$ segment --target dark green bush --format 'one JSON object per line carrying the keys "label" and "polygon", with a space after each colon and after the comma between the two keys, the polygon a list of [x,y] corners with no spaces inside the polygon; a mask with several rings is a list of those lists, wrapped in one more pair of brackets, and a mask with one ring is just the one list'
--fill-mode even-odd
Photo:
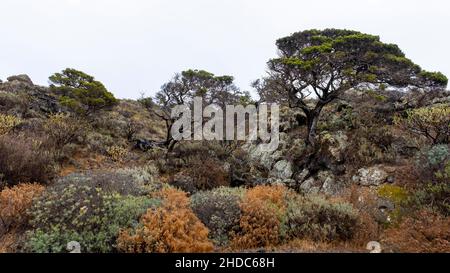
{"label": "dark green bush", "polygon": [[445,216],[450,216],[450,183],[445,183],[431,184],[431,183],[414,193],[410,199],[410,203],[418,208],[427,207],[431,209],[440,213]]}
{"label": "dark green bush", "polygon": [[416,164],[417,170],[422,179],[429,180],[425,182],[441,182],[450,181],[450,149],[449,145],[442,144],[424,148],[417,154],[416,160]]}
{"label": "dark green bush", "polygon": [[231,188],[221,187],[213,190],[198,192],[191,196],[191,206],[195,214],[210,231],[209,236],[216,244],[222,246],[228,244],[230,232],[239,227],[239,220],[241,215],[240,204],[244,191],[242,188]]}
{"label": "dark green bush", "polygon": [[358,221],[358,217],[356,212],[350,204],[342,203],[333,203],[319,196],[313,196],[306,198],[296,196],[289,202],[285,219],[284,227],[287,237],[291,239],[298,238],[303,239],[310,239],[319,241],[347,240],[352,238],[355,233]]}
{"label": "dark green bush", "polygon": [[117,101],[113,94],[109,92],[103,84],[84,72],[73,69],[67,68],[60,73],[56,73],[48,78],[51,82],[51,90],[60,96],[59,100],[61,104],[81,114],[90,114],[104,108],[115,105]]}

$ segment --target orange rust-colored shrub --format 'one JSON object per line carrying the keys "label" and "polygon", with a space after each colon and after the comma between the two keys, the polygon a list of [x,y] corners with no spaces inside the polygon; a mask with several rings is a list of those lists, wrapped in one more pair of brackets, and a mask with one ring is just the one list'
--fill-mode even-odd
{"label": "orange rust-colored shrub", "polygon": [[140,222],[143,226],[134,231],[123,231],[119,234],[118,243],[118,247],[119,251],[134,253],[140,253],[155,252],[159,253],[188,252],[209,252],[214,248],[208,237],[208,230],[195,215],[189,206],[189,200],[185,193],[174,189],[164,189],[157,195],[163,199],[162,206],[155,210],[149,210],[142,217]]}
{"label": "orange rust-colored shrub", "polygon": [[242,215],[240,221],[240,231],[235,236],[232,243],[234,248],[246,248],[269,247],[279,244],[281,240],[282,230],[282,222],[287,205],[286,198],[289,192],[284,186],[258,186],[247,191],[242,201],[241,206]]}
{"label": "orange rust-colored shrub", "polygon": [[394,227],[387,230],[384,235],[383,243],[387,249],[396,252],[421,253],[433,253],[450,252],[450,218],[442,216],[438,214],[429,211],[423,210],[412,216],[404,219],[398,227]]}
{"label": "orange rust-colored shrub", "polygon": [[44,188],[42,185],[25,183],[26,184],[20,184],[10,188],[6,188],[0,192],[0,231],[8,231],[12,228],[16,228],[20,226],[26,219],[26,211],[32,204],[33,199],[39,196],[43,192]]}

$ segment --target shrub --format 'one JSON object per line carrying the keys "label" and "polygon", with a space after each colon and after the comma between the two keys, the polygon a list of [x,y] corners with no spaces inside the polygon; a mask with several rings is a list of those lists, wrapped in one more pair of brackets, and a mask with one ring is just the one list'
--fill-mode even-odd
{"label": "shrub", "polygon": [[162,206],[155,210],[149,210],[141,219],[142,226],[134,230],[127,230],[120,233],[118,241],[118,249],[123,252],[139,253],[148,252],[170,253],[175,252],[206,252],[211,251],[213,246],[208,239],[208,230],[193,213],[189,206],[189,200],[185,193],[172,189],[163,189],[159,195],[162,199]]}
{"label": "shrub", "polygon": [[174,157],[169,158],[162,168],[164,170],[171,173],[182,171],[185,176],[190,178],[192,181],[188,187],[184,187],[177,182],[181,181],[171,181],[175,185],[184,189],[189,189],[190,192],[194,192],[200,190],[209,190],[223,186],[229,186],[229,173],[224,167],[224,161],[227,155],[224,148],[216,143],[196,142],[187,142],[185,143],[181,143],[174,149]]}
{"label": "shrub", "polygon": [[117,175],[130,176],[130,179],[125,179],[128,183],[128,187],[130,187],[130,184],[134,184],[138,186],[138,188],[144,189],[144,192],[147,194],[153,192],[159,191],[165,186],[159,179],[159,170],[154,164],[150,164],[144,167],[139,167],[120,169],[116,171]]}
{"label": "shrub", "polygon": [[2,230],[8,232],[12,228],[16,228],[26,222],[27,218],[26,210],[31,207],[33,199],[39,196],[43,192],[44,188],[42,185],[35,184],[23,183],[10,188],[3,189],[0,193],[0,228],[0,235]]}
{"label": "shrub", "polygon": [[101,82],[97,81],[91,76],[77,70],[68,68],[62,71],[62,73],[56,73],[49,77],[52,91],[60,95],[60,101],[62,105],[66,106],[79,113],[84,114],[90,114],[103,108],[115,105],[117,103],[117,99],[105,87]]}
{"label": "shrub", "polygon": [[385,248],[395,252],[431,253],[438,252],[450,252],[450,218],[441,216],[437,214],[424,210],[409,218],[405,218],[399,226],[391,228],[385,231],[384,238],[382,242],[386,246]]}
{"label": "shrub", "polygon": [[17,126],[22,123],[22,120],[15,116],[9,115],[5,115],[1,113],[0,114],[0,136],[8,133]]}
{"label": "shrub", "polygon": [[12,114],[13,113],[19,116],[22,116],[26,114],[29,110],[29,99],[26,95],[21,92],[14,92],[0,91],[0,112],[4,113],[8,113]]}
{"label": "shrub", "polygon": [[44,122],[44,127],[46,134],[50,136],[53,141],[54,145],[58,148],[62,148],[66,145],[75,142],[79,138],[83,137],[87,129],[87,125],[83,121],[74,118],[68,114],[62,113],[53,114]]}
{"label": "shrub", "polygon": [[267,247],[277,245],[280,241],[283,233],[282,226],[283,219],[287,205],[286,199],[290,193],[284,186],[258,186],[247,191],[240,205],[242,213],[239,224],[240,228],[239,232],[235,235],[232,243],[235,248],[248,248]]}
{"label": "shrub", "polygon": [[113,161],[118,162],[122,162],[126,157],[128,153],[128,150],[125,148],[119,146],[113,145],[115,146],[108,147],[106,151],[108,155]]}
{"label": "shrub", "polygon": [[39,183],[47,183],[53,176],[55,171],[54,160],[54,153],[49,145],[48,140],[44,138],[20,135],[15,136],[9,135],[0,136],[0,173],[4,175],[3,179],[10,185],[16,184],[22,181],[35,181]]}
{"label": "shrub", "polygon": [[110,135],[105,135],[95,131],[91,131],[87,134],[86,138],[87,146],[89,150],[107,154],[107,150],[106,152],[107,147],[111,147],[117,143],[117,141],[113,139]]}
{"label": "shrub", "polygon": [[230,233],[237,230],[239,226],[239,221],[241,214],[240,206],[239,205],[245,190],[241,188],[231,188],[222,187],[209,191],[199,192],[191,196],[191,206],[195,214],[210,231],[209,235],[216,245],[225,246],[229,240]]}
{"label": "shrub", "polygon": [[408,201],[411,204],[417,208],[421,208],[424,207],[433,210],[442,214],[446,216],[450,216],[450,184],[446,183],[432,184],[431,183],[414,193]]}
{"label": "shrub", "polygon": [[146,169],[142,168],[137,168],[131,169],[125,169],[102,171],[89,171],[82,173],[72,173],[65,177],[59,179],[56,183],[60,187],[65,187],[70,185],[85,186],[100,188],[105,192],[110,194],[117,193],[124,195],[142,196],[161,189],[164,186],[158,180],[156,182],[155,173],[150,173],[156,171],[149,168]]}
{"label": "shrub", "polygon": [[287,233],[287,237],[292,239],[297,238],[320,241],[348,240],[352,238],[356,230],[356,226],[358,222],[358,215],[351,205],[347,203],[334,203],[318,196],[312,196],[308,198],[296,198],[291,201],[287,209],[285,227]]}
{"label": "shrub", "polygon": [[57,186],[49,189],[35,202],[30,210],[30,225],[33,229],[27,233],[28,240],[24,249],[29,252],[65,252],[67,243],[71,241],[78,241],[81,245],[83,252],[113,252],[115,241],[121,228],[133,228],[137,226],[139,217],[149,208],[159,205],[159,201],[145,197],[121,196],[112,194],[108,194],[95,187],[70,185],[68,186]]}
{"label": "shrub", "polygon": [[220,161],[214,159],[208,158],[199,158],[196,160],[192,160],[189,165],[187,171],[187,175],[193,179],[195,189],[200,190],[208,190],[223,186],[229,186],[229,182],[228,173],[224,170],[223,165]]}
{"label": "shrub", "polygon": [[417,155],[416,160],[416,164],[417,170],[420,176],[424,179],[428,180],[428,182],[443,182],[448,181],[448,177],[450,177],[450,147],[447,145],[436,145],[429,148],[423,148]]}
{"label": "shrub", "polygon": [[439,144],[450,143],[450,106],[443,104],[441,105],[437,105],[416,109],[411,109],[406,112],[406,117],[404,118],[396,117],[395,122],[414,134],[424,136],[433,144]]}

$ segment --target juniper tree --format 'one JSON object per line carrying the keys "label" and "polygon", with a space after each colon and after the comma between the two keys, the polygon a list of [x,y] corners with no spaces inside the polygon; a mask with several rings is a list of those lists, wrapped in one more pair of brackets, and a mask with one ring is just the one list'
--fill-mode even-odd
{"label": "juniper tree", "polygon": [[59,95],[61,104],[66,106],[78,113],[88,115],[99,110],[113,105],[117,103],[117,101],[113,94],[109,92],[106,88],[100,81],[96,81],[94,77],[87,74],[81,71],[69,68],[67,68],[60,73],[56,73],[48,78],[51,83],[50,87],[52,91]]}
{"label": "juniper tree", "polygon": [[240,92],[238,88],[233,84],[234,78],[231,76],[218,76],[204,70],[194,70],[190,69],[176,74],[169,82],[165,83],[157,93],[154,99],[157,107],[152,107],[152,111],[165,122],[166,128],[166,136],[165,145],[171,150],[177,142],[171,136],[172,127],[175,120],[171,116],[172,108],[177,105],[185,105],[190,106],[194,97],[202,97],[205,105],[214,103],[222,107],[228,104],[233,104],[237,103],[244,98],[247,98],[248,94]]}
{"label": "juniper tree", "polygon": [[293,108],[301,109],[306,117],[308,134],[306,143],[314,147],[318,120],[324,106],[335,100],[345,91],[365,85],[376,88],[378,86],[401,88],[414,86],[424,88],[445,88],[448,79],[440,72],[427,72],[407,58],[397,45],[380,42],[380,37],[349,30],[326,29],[324,30],[309,30],[295,33],[276,42],[279,52],[279,57],[272,59],[268,62],[268,76],[255,83],[261,99],[267,101],[276,101],[287,104]]}

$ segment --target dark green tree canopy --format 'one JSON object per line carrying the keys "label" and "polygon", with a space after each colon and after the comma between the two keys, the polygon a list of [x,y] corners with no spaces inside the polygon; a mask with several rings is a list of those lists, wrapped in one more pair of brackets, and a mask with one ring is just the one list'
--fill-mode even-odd
{"label": "dark green tree canopy", "polygon": [[328,84],[330,90],[339,89],[348,89],[362,83],[387,84],[396,87],[405,87],[412,85],[423,87],[445,87],[447,83],[447,78],[439,72],[434,73],[425,71],[408,59],[396,44],[388,44],[381,42],[379,37],[349,30],[327,29],[322,31],[316,30],[303,31],[278,40],[277,45],[280,52],[280,58],[274,59],[269,62],[270,67],[276,70],[294,70],[300,77],[296,77],[300,84],[308,84],[319,87],[323,90],[327,90]]}
{"label": "dark green tree canopy", "polygon": [[79,113],[89,114],[103,108],[114,105],[117,101],[113,94],[109,92],[101,82],[95,80],[94,77],[87,74],[81,71],[69,68],[67,68],[60,73],[56,73],[49,77],[51,84],[50,86],[53,91],[60,96],[61,103],[66,106]]}
{"label": "dark green tree canopy", "polygon": [[[380,85],[398,88],[403,88],[412,86],[431,89],[445,88],[448,80],[442,73],[425,71],[418,65],[409,60],[397,45],[382,43],[379,37],[350,30],[327,29],[323,30],[310,30],[299,32],[278,40],[276,44],[279,50],[279,57],[268,61],[269,76],[255,83],[262,100],[287,102],[291,107],[301,108],[308,118],[309,142],[313,141],[315,129],[318,117],[323,107],[338,97],[343,92],[364,85],[375,88]],[[310,99],[316,102],[313,106]]]}

